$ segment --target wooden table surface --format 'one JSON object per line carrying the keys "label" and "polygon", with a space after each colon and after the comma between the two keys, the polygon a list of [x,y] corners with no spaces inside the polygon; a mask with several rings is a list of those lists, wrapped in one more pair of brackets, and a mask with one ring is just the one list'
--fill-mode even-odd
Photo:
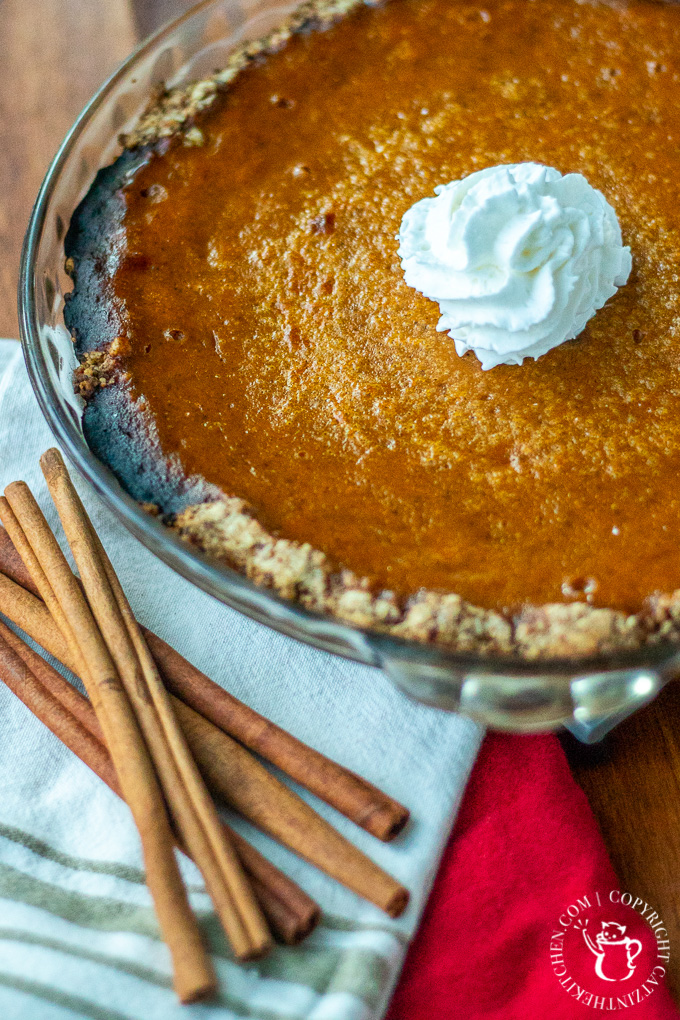
{"label": "wooden table surface", "polygon": [[[143,36],[191,5],[185,0],[0,0],[0,280],[0,336],[17,337],[16,290],[20,249],[32,202],[49,162],[66,131],[94,90]],[[680,684],[668,687],[657,701],[618,728],[602,745],[585,749],[566,736],[563,743],[576,777],[589,798],[624,889],[645,898],[665,920],[672,941],[671,979],[676,998],[680,998],[680,732],[674,721],[680,718]]]}

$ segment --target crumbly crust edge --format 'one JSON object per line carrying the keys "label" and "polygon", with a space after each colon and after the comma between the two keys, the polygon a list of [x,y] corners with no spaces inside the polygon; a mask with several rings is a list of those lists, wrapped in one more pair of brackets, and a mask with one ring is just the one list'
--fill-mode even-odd
{"label": "crumbly crust edge", "polygon": [[225,497],[216,501],[190,506],[170,523],[180,536],[215,559],[226,562],[258,584],[317,613],[330,614],[350,625],[424,643],[433,643],[455,652],[494,655],[518,655],[528,661],[558,658],[578,658],[629,651],[666,639],[677,640],[680,636],[680,593],[656,600],[648,614],[629,615],[614,610],[577,603],[527,607],[513,618],[469,604],[458,595],[420,590],[403,604],[390,592],[374,593],[365,580],[348,570],[335,571],[326,555],[308,544],[275,537],[260,524],[250,506],[241,498]]}
{"label": "crumbly crust edge", "polygon": [[[680,592],[654,597],[646,611],[631,615],[582,603],[527,606],[513,618],[474,606],[455,594],[420,590],[402,604],[392,592],[373,593],[367,581],[348,570],[335,571],[326,555],[309,544],[275,537],[260,524],[252,508],[239,497],[225,495],[219,500],[193,505],[166,523],[185,541],[197,547],[211,557],[227,563],[259,585],[316,612],[331,615],[351,625],[422,643],[434,644],[456,652],[495,656],[516,655],[528,661],[586,657],[630,651],[664,641],[680,642]],[[362,5],[370,6],[379,0],[308,0],[267,37],[245,44],[233,53],[224,69],[208,78],[156,95],[134,129],[119,140],[129,150],[179,136],[185,145],[202,145],[205,140],[197,119],[253,59],[280,50],[297,31],[328,27]],[[76,373],[76,385],[85,399],[91,399],[98,389],[122,380],[118,350],[87,353]],[[145,504],[143,509],[158,515],[158,508]]]}
{"label": "crumbly crust edge", "polygon": [[204,140],[200,128],[196,123],[197,116],[211,105],[217,96],[227,88],[242,70],[259,57],[280,50],[294,34],[307,30],[326,28],[343,18],[353,9],[377,4],[381,0],[306,0],[280,26],[263,38],[244,44],[232,53],[225,67],[208,78],[179,87],[164,90],[154,98],[132,131],[119,137],[124,148],[133,148],[180,135],[185,145],[202,145]]}

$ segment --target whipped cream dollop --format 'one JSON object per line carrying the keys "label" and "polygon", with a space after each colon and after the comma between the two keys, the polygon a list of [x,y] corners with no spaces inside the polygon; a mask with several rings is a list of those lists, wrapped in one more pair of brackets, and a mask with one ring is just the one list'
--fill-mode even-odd
{"label": "whipped cream dollop", "polygon": [[460,356],[473,349],[484,370],[503,364],[522,364],[525,357],[536,358],[580,333],[588,321],[628,279],[632,266],[630,249],[624,246],[616,213],[604,196],[579,173],[563,174],[548,166],[530,163],[490,167],[457,181],[435,187],[436,197],[419,200],[404,214],[399,231],[399,252],[406,283],[439,304],[441,315],[437,329],[449,332]]}

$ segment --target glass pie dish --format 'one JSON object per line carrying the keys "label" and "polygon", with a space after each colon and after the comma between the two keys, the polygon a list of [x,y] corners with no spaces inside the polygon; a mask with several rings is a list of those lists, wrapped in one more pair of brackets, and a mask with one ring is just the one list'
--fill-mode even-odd
{"label": "glass pie dish", "polygon": [[207,558],[145,512],[122,488],[110,470],[95,458],[84,439],[81,423],[82,401],[73,393],[72,374],[76,364],[72,341],[63,319],[64,295],[71,287],[64,269],[64,238],[73,213],[99,169],[111,163],[120,152],[119,134],[129,131],[161,84],[177,85],[206,76],[225,64],[234,48],[279,26],[298,2],[277,3],[273,0],[206,0],[142,44],[100,89],[80,115],[54,159],[40,191],[25,239],[19,297],[22,340],[29,373],[40,407],[67,456],[133,534],[172,568],[217,598],[262,623],[322,649],[380,668],[408,695],[428,704],[465,713],[492,727],[520,732],[547,730],[566,724],[581,740],[596,740],[638,707],[648,702],[677,670],[678,645],[662,644],[615,656],[530,662],[519,658],[464,655],[350,626],[334,617],[315,614],[256,585],[226,565]]}

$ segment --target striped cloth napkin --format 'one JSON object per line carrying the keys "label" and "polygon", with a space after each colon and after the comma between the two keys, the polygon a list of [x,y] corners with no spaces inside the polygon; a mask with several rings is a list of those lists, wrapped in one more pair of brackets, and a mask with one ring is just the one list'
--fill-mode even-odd
{"label": "striped cloth napkin", "polygon": [[[0,1017],[4,1020],[146,1020],[255,1018],[263,1020],[366,1020],[383,1015],[430,888],[482,734],[473,722],[412,703],[395,690],[382,673],[306,647],[251,621],[194,588],[143,549],[76,478],[82,496],[138,616],[213,679],[305,741],[373,781],[412,808],[413,822],[393,844],[383,845],[322,804],[313,803],[338,828],[411,889],[412,901],[404,917],[393,921],[244,823],[235,826],[321,903],[325,914],[317,931],[299,948],[277,948],[266,960],[243,966],[234,964],[193,865],[184,860],[184,872],[222,983],[216,1003],[181,1008],[172,993],[169,957],[159,935],[143,875],[137,835],[126,807],[0,684]],[[0,488],[18,477],[28,481],[58,534],[57,520],[38,467],[38,457],[53,441],[34,400],[16,341],[0,341]]]}

